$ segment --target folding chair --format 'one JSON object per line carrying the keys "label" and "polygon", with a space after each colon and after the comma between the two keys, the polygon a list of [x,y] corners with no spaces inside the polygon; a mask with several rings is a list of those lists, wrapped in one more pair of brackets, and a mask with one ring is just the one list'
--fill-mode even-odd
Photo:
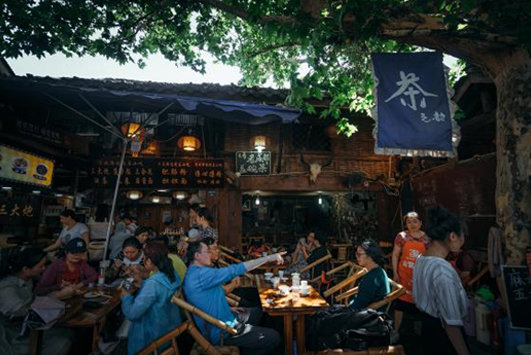
{"label": "folding chair", "polygon": [[230,334],[231,335],[236,335],[238,331],[220,320],[207,314],[198,308],[185,301],[180,290],[174,294],[171,301],[183,309],[188,321],[192,323],[193,326],[189,328],[190,333],[196,342],[190,354],[191,355],[198,355],[202,354],[213,355],[239,355],[240,353],[239,349],[235,346],[223,346],[223,336],[221,336],[221,345],[217,346],[212,345],[200,332],[195,325],[194,320],[191,314],[192,313],[200,318],[213,325]]}

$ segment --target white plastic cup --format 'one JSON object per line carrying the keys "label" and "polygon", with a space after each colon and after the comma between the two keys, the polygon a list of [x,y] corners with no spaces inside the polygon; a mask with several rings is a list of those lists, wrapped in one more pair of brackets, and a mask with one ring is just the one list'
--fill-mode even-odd
{"label": "white plastic cup", "polygon": [[280,278],[278,277],[274,277],[270,280],[272,280],[273,288],[275,289],[279,288],[280,282]]}
{"label": "white plastic cup", "polygon": [[279,270],[278,273],[280,278],[283,278],[284,276],[284,270]]}

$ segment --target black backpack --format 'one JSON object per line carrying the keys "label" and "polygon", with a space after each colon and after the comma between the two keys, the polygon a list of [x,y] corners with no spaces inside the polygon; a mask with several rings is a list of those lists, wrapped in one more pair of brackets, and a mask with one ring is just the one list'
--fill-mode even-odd
{"label": "black backpack", "polygon": [[392,321],[389,315],[370,309],[354,312],[350,308],[340,307],[334,307],[329,309],[317,312],[307,317],[306,322],[306,348],[310,351],[319,351],[327,349],[350,349],[360,351],[376,346],[385,346],[390,344],[390,333],[392,329]]}

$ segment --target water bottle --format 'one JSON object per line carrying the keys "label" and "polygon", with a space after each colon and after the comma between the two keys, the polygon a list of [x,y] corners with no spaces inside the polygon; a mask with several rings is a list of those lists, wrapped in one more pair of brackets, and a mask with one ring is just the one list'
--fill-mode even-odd
{"label": "water bottle", "polygon": [[102,268],[101,267],[100,272],[98,279],[98,287],[102,289],[105,283],[105,275],[104,268]]}

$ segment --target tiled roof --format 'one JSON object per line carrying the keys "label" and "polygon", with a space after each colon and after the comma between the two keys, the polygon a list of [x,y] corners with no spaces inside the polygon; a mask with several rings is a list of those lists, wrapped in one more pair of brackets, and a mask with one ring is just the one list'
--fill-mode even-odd
{"label": "tiled roof", "polygon": [[10,77],[6,76],[0,76],[0,80],[12,80],[20,83],[24,82],[28,84],[34,83],[45,84],[56,86],[92,88],[103,90],[110,90],[136,92],[168,94],[176,94],[184,96],[201,97],[206,97],[214,99],[218,99],[240,101],[264,104],[283,104],[290,90],[252,87],[242,87],[234,85],[224,85],[208,83],[202,84],[188,84],[166,83],[109,78],[110,79],[88,79],[75,77],[69,78],[63,78],[41,77],[31,75]]}

